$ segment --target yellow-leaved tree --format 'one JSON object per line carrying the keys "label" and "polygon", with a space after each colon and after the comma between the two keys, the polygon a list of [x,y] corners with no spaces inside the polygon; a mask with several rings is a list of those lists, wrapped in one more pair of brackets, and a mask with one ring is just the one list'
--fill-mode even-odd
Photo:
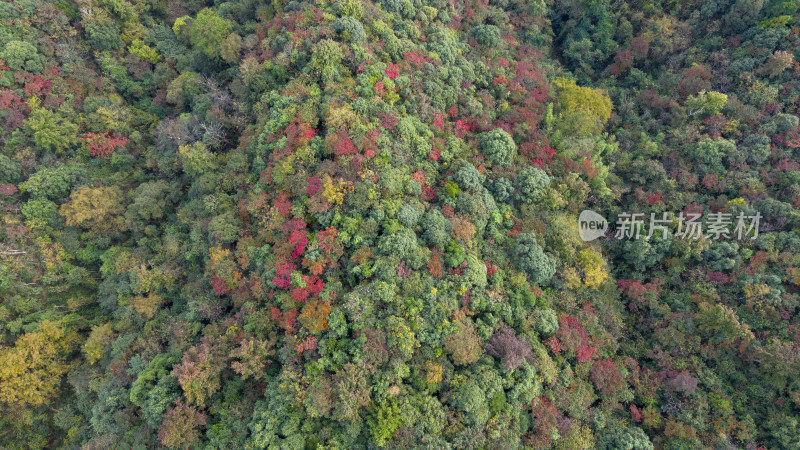
{"label": "yellow-leaved tree", "polygon": [[58,322],[44,321],[39,324],[37,331],[25,334],[18,338],[14,345],[0,350],[0,401],[13,406],[38,406],[49,402],[55,395],[62,377],[68,370],[66,356],[78,341],[76,333],[68,333]]}
{"label": "yellow-leaved tree", "polygon": [[84,228],[92,228],[102,231],[113,227],[117,229],[122,225],[120,218],[123,211],[122,195],[118,187],[99,187],[81,186],[72,192],[68,201],[61,206],[59,210],[60,214],[65,217],[67,225]]}
{"label": "yellow-leaved tree", "polygon": [[578,86],[573,79],[557,78],[553,83],[558,89],[558,109],[561,114],[562,118],[559,128],[564,128],[565,134],[576,135],[598,135],[611,116],[613,105],[607,91],[584,86]]}
{"label": "yellow-leaved tree", "polygon": [[578,254],[578,261],[584,273],[584,284],[586,288],[595,289],[599,287],[608,279],[609,273],[601,254],[590,248],[582,249]]}

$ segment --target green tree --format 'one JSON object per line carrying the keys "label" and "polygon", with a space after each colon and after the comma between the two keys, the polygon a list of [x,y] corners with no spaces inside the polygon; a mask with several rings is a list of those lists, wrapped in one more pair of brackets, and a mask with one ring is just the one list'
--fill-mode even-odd
{"label": "green tree", "polygon": [[499,28],[494,25],[489,25],[481,24],[473,27],[471,31],[472,35],[479,44],[488,47],[495,47],[500,43],[501,35]]}
{"label": "green tree", "polygon": [[34,138],[34,141],[38,148],[44,151],[62,153],[77,144],[78,140],[78,126],[73,123],[59,114],[55,113],[43,108],[35,108],[26,123],[29,134]]}
{"label": "green tree", "polygon": [[800,421],[795,417],[780,415],[782,416],[775,417],[770,421],[772,426],[772,438],[776,445],[776,448],[788,449],[793,448],[798,448],[800,445]]}
{"label": "green tree", "polygon": [[357,43],[362,43],[366,41],[366,34],[362,24],[354,18],[349,16],[339,17],[334,23],[333,26],[336,31],[339,32],[345,41]]}
{"label": "green tree", "polygon": [[529,277],[532,283],[540,285],[546,285],[555,273],[556,267],[556,261],[550,256],[545,254],[541,246],[537,243],[535,235],[531,233],[520,233],[516,237],[512,253],[513,259],[518,268]]}
{"label": "green tree", "polygon": [[481,150],[493,164],[506,167],[512,163],[516,152],[516,145],[511,135],[501,129],[496,129],[486,133],[481,136]]}
{"label": "green tree", "polygon": [[158,426],[161,422],[164,412],[180,394],[180,390],[177,379],[170,375],[171,367],[179,361],[177,359],[166,354],[157,354],[140,373],[132,384],[129,393],[130,402],[141,408],[147,423],[152,426]]}
{"label": "green tree", "polygon": [[153,181],[141,184],[134,192],[132,204],[129,206],[125,215],[127,221],[135,226],[136,222],[140,220],[145,221],[156,221],[162,219],[168,212],[168,207],[171,203],[175,193],[168,182],[159,180],[161,181]]}
{"label": "green tree", "polygon": [[21,179],[21,166],[19,162],[0,153],[0,183],[8,183],[15,184]]}
{"label": "green tree", "polygon": [[102,51],[109,50],[116,50],[122,47],[124,43],[120,36],[120,29],[114,22],[109,19],[104,17],[90,19],[85,25],[86,33],[89,44],[96,50]]}
{"label": "green tree", "polygon": [[60,164],[53,167],[46,167],[42,168],[28,178],[29,179],[20,185],[20,190],[29,194],[35,198],[44,198],[52,200],[59,200],[65,197],[79,178],[79,171],[74,167]]}
{"label": "green tree", "polygon": [[597,443],[597,449],[606,450],[653,450],[653,445],[649,438],[642,429],[635,427],[622,428],[618,427],[607,427],[605,433]]}
{"label": "green tree", "polygon": [[723,163],[723,159],[731,155],[736,153],[736,146],[734,142],[725,138],[713,139],[705,138],[693,146],[687,147],[686,152],[688,157],[699,165],[698,170],[704,173],[724,174],[725,170]]}
{"label": "green tree", "polygon": [[6,65],[13,70],[26,70],[33,73],[40,73],[43,68],[43,64],[36,47],[32,44],[26,41],[10,40],[5,45],[0,53],[0,58],[4,60]]}
{"label": "green tree", "polygon": [[182,145],[179,148],[179,154],[184,169],[187,174],[193,177],[197,177],[208,171],[215,169],[217,165],[216,156],[207,147],[203,142],[196,142],[192,144]]}
{"label": "green tree", "polygon": [[464,272],[463,282],[465,285],[477,288],[484,288],[487,284],[487,268],[484,262],[482,261],[474,255],[471,254],[466,257],[467,266]]}
{"label": "green tree", "polygon": [[38,226],[47,225],[56,229],[63,225],[63,220],[58,213],[58,206],[53,202],[47,199],[33,199],[23,204],[20,209],[27,222],[32,225]]}
{"label": "green tree", "polygon": [[383,236],[378,244],[378,248],[383,254],[396,256],[405,261],[412,269],[418,269],[424,265],[427,261],[425,253],[422,248],[420,248],[416,234],[411,230],[402,226],[401,229]]}
{"label": "green tree", "polygon": [[472,164],[466,164],[457,171],[453,178],[463,190],[477,191],[477,190],[481,189],[485,180],[485,176],[478,171]]}
{"label": "green tree", "polygon": [[314,45],[312,49],[312,55],[309,67],[313,70],[321,71],[323,79],[329,79],[338,73],[338,66],[344,57],[344,55],[340,44],[330,39],[323,39]]}
{"label": "green tree", "polygon": [[220,17],[217,12],[209,8],[205,8],[198,12],[190,27],[190,39],[192,44],[204,54],[210,58],[214,59],[220,57],[221,45],[231,32],[233,28],[233,23]]}
{"label": "green tree", "polygon": [[469,424],[483,426],[489,418],[490,413],[486,396],[483,386],[479,385],[475,378],[471,377],[462,381],[454,393],[454,402],[457,407],[465,413],[465,421]]}
{"label": "green tree", "polygon": [[442,248],[450,239],[450,221],[446,218],[444,216],[439,209],[434,208],[427,211],[422,218],[421,227],[424,231],[423,236],[430,246]]}
{"label": "green tree", "polygon": [[734,310],[724,305],[720,304],[713,305],[703,302],[698,305],[698,309],[694,319],[699,331],[709,337],[714,344],[730,344],[736,339],[751,340],[755,337],[746,324],[742,324]]}
{"label": "green tree", "polygon": [[405,226],[412,229],[416,226],[423,214],[424,209],[419,202],[411,202],[403,204],[398,212],[398,220]]}
{"label": "green tree", "polygon": [[379,404],[374,413],[368,419],[369,424],[373,440],[379,447],[383,447],[391,438],[397,429],[403,424],[401,411],[395,398],[389,398],[383,403]]}
{"label": "green tree", "polygon": [[690,116],[698,114],[703,114],[711,116],[719,114],[725,106],[727,102],[727,95],[722,93],[712,91],[712,92],[701,91],[696,95],[689,96],[686,100],[685,105]]}
{"label": "green tree", "polygon": [[336,0],[333,6],[336,13],[340,16],[349,16],[357,20],[361,20],[363,15],[363,5],[361,1],[355,0]]}
{"label": "green tree", "polygon": [[544,191],[550,185],[550,178],[545,172],[538,168],[529,166],[520,171],[515,181],[515,185],[519,190],[519,197],[522,202],[529,203],[534,203],[540,199]]}
{"label": "green tree", "polygon": [[558,318],[555,312],[551,309],[538,309],[533,312],[536,322],[536,330],[541,336],[545,337],[553,335],[558,329]]}

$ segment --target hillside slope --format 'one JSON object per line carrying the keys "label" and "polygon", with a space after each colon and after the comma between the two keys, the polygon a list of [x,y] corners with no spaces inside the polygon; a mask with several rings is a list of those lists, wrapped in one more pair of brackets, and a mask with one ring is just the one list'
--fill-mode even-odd
{"label": "hillside slope", "polygon": [[[800,448],[800,234],[800,86],[798,2],[748,0],[705,2],[383,0],[379,2],[92,0],[70,1],[16,0],[0,3],[0,434],[3,448],[516,448],[601,449]],[[605,237],[585,243],[578,234],[578,215],[589,208],[610,221]],[[639,238],[616,239],[618,217],[641,212],[645,231]],[[761,217],[758,235],[736,236],[737,217]],[[697,240],[685,235],[684,217],[698,213],[707,233]],[[729,214],[729,235],[713,237],[714,214]],[[651,214],[662,220],[663,230],[647,235]]]}

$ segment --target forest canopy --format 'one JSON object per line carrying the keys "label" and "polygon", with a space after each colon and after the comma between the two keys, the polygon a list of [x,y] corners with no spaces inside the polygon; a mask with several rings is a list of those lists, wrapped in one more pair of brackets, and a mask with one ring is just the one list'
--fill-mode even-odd
{"label": "forest canopy", "polygon": [[[0,448],[354,449],[358,448],[517,449],[799,449],[800,434],[800,2],[777,0],[660,1],[428,0],[331,1],[5,0],[0,6]],[[607,236],[582,240],[578,217],[586,209],[611,222]],[[660,231],[626,239],[616,218],[636,213]],[[736,238],[737,218],[758,216],[760,227]],[[693,237],[686,227],[693,216],[706,232]]]}

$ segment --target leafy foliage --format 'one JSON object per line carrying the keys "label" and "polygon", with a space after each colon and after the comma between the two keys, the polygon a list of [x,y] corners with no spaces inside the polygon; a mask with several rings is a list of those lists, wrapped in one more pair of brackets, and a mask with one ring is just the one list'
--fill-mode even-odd
{"label": "leafy foliage", "polygon": [[[0,388],[0,448],[552,448],[559,449],[798,448],[800,345],[800,163],[798,1],[622,2],[339,0],[328,2],[54,2],[22,0],[0,3]],[[674,234],[695,213],[731,215],[761,215],[760,234],[739,239],[688,239]],[[610,238],[623,211],[661,220],[662,229],[636,240]],[[577,215],[588,208],[608,219],[612,232],[590,243],[579,239]]]}

